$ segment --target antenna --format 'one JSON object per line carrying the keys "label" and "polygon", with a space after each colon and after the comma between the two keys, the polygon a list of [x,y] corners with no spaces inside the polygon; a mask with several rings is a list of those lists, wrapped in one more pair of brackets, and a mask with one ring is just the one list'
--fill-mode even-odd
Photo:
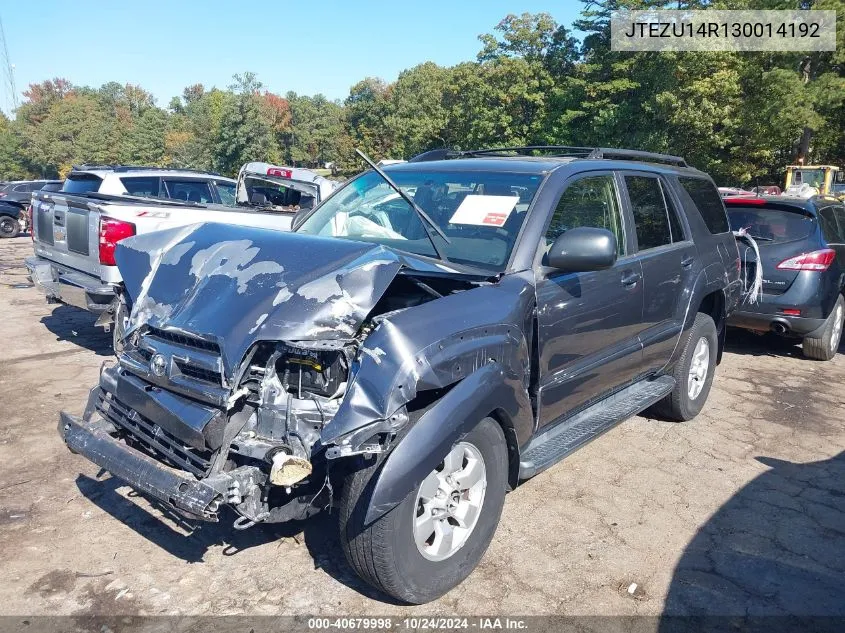
{"label": "antenna", "polygon": [[2,43],[0,50],[2,66],[5,82],[8,87],[12,102],[13,110],[18,109],[18,99],[14,76],[14,64],[11,63],[9,56],[7,42],[2,22],[2,18],[0,18],[0,43]]}

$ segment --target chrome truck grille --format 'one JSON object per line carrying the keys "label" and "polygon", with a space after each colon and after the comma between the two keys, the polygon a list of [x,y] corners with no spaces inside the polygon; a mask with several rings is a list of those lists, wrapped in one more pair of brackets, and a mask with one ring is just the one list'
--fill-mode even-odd
{"label": "chrome truck grille", "polygon": [[220,348],[216,343],[180,333],[154,328],[147,328],[141,335],[136,346],[127,348],[121,356],[121,365],[146,381],[183,395],[221,407],[225,405],[229,392],[223,373]]}

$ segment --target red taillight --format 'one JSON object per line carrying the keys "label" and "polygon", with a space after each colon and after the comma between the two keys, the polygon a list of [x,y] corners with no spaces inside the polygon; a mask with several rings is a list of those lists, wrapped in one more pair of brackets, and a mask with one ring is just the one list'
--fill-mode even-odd
{"label": "red taillight", "polygon": [[835,258],[835,251],[831,249],[824,249],[808,253],[784,260],[777,265],[777,269],[784,270],[815,271],[823,271],[827,270]]}
{"label": "red taillight", "polygon": [[288,169],[276,168],[268,168],[267,175],[272,176],[284,178],[292,178],[292,170]]}
{"label": "red taillight", "polygon": [[787,316],[797,316],[795,317],[801,316],[801,309],[785,308],[781,310],[781,313]]}
{"label": "red taillight", "polygon": [[114,253],[117,242],[128,237],[134,236],[136,231],[135,225],[131,223],[108,218],[101,218],[99,230],[99,259],[101,264],[108,265],[115,265]]}
{"label": "red taillight", "polygon": [[33,212],[33,208],[31,203],[27,208],[28,226],[31,238],[34,243],[35,240],[34,235]]}

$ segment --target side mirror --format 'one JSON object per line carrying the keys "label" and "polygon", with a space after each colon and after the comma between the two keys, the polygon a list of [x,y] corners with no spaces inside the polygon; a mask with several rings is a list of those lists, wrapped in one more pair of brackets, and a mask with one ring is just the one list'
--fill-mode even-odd
{"label": "side mirror", "polygon": [[617,256],[617,242],[615,236],[607,229],[588,227],[576,227],[565,232],[555,240],[547,255],[547,266],[566,272],[585,272],[606,269],[611,267],[615,264]]}

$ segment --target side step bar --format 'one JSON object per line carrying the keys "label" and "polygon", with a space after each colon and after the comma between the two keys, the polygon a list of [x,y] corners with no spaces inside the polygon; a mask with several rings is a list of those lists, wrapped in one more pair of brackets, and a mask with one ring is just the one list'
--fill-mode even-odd
{"label": "side step bar", "polygon": [[519,479],[524,480],[532,477],[558,462],[568,455],[628,418],[640,412],[664,398],[674,389],[676,380],[669,376],[663,376],[657,379],[638,382],[620,391],[562,422],[554,424],[531,440],[521,457],[519,468]]}

